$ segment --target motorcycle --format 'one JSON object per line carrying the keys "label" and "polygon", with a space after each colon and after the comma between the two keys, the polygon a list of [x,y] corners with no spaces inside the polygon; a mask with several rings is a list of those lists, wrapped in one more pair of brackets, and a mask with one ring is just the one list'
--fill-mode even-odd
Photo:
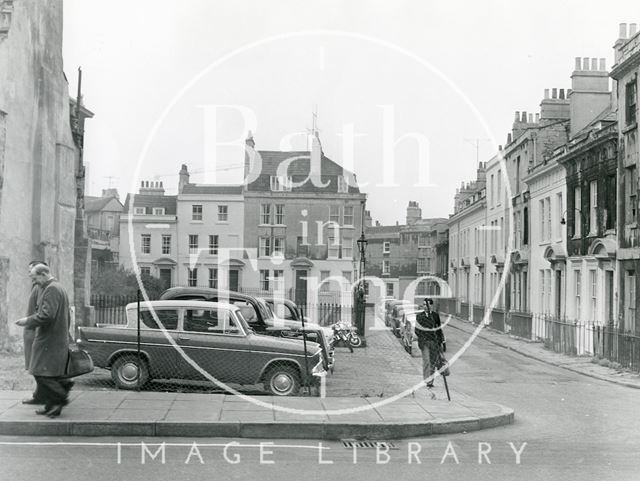
{"label": "motorcycle", "polygon": [[362,344],[362,340],[357,333],[355,327],[343,322],[338,322],[331,326],[333,330],[334,338],[336,343],[340,342],[345,345],[349,348],[350,352],[353,352],[353,347],[360,347]]}

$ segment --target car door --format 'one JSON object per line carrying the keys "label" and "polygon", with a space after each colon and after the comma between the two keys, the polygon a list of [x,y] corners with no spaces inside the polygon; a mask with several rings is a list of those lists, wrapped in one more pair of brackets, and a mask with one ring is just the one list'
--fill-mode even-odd
{"label": "car door", "polygon": [[[154,377],[165,379],[179,377],[179,372],[176,368],[178,355],[174,346],[177,342],[180,311],[178,308],[156,307],[153,312],[147,307],[140,309],[140,350],[146,352],[149,358],[149,367]],[[134,311],[129,315],[136,316],[136,312]]]}
{"label": "car door", "polygon": [[244,384],[250,382],[254,379],[254,375],[247,365],[250,361],[251,351],[251,345],[246,335],[229,309],[207,308],[190,308],[186,307],[184,313],[182,328],[178,335],[178,342],[185,353],[180,362],[183,376],[188,379],[208,379],[201,371],[205,372],[220,382]]}

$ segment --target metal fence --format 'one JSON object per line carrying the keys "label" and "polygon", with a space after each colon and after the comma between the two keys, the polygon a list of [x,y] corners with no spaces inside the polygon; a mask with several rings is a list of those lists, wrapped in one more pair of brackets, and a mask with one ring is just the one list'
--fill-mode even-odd
{"label": "metal fence", "polygon": [[126,317],[125,306],[130,303],[136,302],[138,296],[120,296],[98,295],[92,295],[90,299],[90,303],[94,308],[95,318],[95,324],[121,324],[123,325],[127,323]]}
{"label": "metal fence", "polygon": [[592,333],[594,354],[610,361],[619,363],[622,367],[631,369],[640,373],[640,336],[627,332],[623,332],[616,328],[607,326],[593,326]]}

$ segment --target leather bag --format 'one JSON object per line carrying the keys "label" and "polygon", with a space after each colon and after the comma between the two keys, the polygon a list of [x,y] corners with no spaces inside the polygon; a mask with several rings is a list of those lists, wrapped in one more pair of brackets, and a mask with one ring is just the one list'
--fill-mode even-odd
{"label": "leather bag", "polygon": [[71,344],[69,348],[67,363],[64,378],[71,378],[92,372],[94,369],[94,365],[92,360],[88,353],[80,349],[76,344]]}

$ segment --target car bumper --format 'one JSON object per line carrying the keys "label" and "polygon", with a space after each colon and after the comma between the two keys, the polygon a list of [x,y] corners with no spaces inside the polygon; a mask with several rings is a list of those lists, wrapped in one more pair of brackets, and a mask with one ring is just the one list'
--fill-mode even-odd
{"label": "car bumper", "polygon": [[327,372],[324,367],[324,363],[321,359],[314,367],[312,370],[311,383],[314,384],[319,384],[322,377],[326,376]]}

